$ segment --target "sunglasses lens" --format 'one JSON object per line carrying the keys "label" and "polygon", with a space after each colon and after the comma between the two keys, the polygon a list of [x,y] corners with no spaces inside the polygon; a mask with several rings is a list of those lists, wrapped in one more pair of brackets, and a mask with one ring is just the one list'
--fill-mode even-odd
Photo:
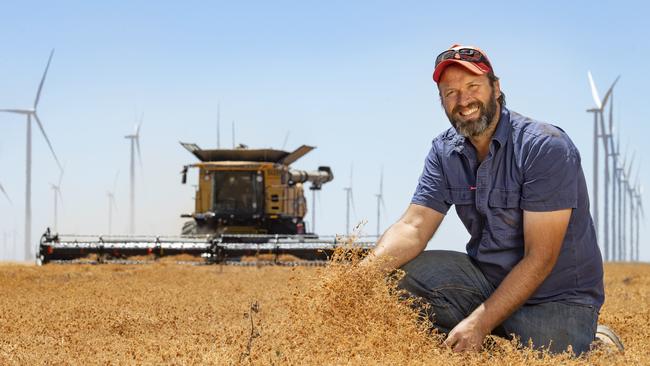
{"label": "sunglasses lens", "polygon": [[457,51],[453,50],[447,50],[439,55],[436,59],[435,65],[437,66],[439,63],[448,59],[454,58],[455,54],[456,56]]}
{"label": "sunglasses lens", "polygon": [[435,66],[437,67],[439,63],[446,60],[454,58],[475,63],[482,62],[486,63],[489,66],[487,59],[478,51],[474,49],[466,48],[462,48],[457,50],[449,50],[445,51],[439,55],[436,59]]}

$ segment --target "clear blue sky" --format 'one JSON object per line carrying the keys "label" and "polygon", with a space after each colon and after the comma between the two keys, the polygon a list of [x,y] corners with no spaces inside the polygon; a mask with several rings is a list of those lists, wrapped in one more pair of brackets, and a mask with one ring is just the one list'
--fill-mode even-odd
{"label": "clear blue sky", "polygon": [[[355,220],[368,219],[366,233],[375,234],[375,199],[381,165],[385,170],[385,199],[384,228],[398,218],[410,200],[432,138],[449,125],[441,109],[431,75],[434,56],[454,42],[474,44],[488,52],[511,108],[528,116],[556,124],[567,131],[581,151],[585,173],[591,186],[592,164],[592,116],[584,111],[593,106],[586,74],[591,69],[601,94],[619,73],[622,77],[615,92],[615,115],[624,148],[636,149],[638,163],[650,129],[645,108],[650,77],[646,67],[650,58],[647,6],[640,2],[547,1],[535,6],[530,2],[301,1],[289,2],[156,2],[130,1],[96,2],[73,1],[45,2],[3,2],[0,14],[0,107],[30,107],[50,49],[57,48],[38,111],[65,169],[59,231],[70,233],[103,233],[107,231],[107,190],[118,170],[116,231],[127,231],[129,143],[122,137],[132,132],[136,113],[144,113],[142,132],[143,174],[138,176],[137,226],[140,233],[177,234],[182,222],[178,215],[193,210],[192,187],[180,185],[180,167],[195,159],[178,145],[178,139],[212,148],[216,143],[217,100],[221,102],[222,144],[230,144],[230,121],[236,121],[236,140],[252,147],[280,147],[289,130],[288,150],[305,143],[319,147],[294,166],[311,170],[320,165],[331,165],[337,178],[322,189],[317,212],[317,230],[322,234],[342,233],[345,228],[345,187],[349,180],[350,165],[354,163]],[[0,246],[22,242],[25,148],[25,123],[22,117],[1,114],[0,123],[0,181],[13,200],[13,206],[0,198]],[[53,200],[49,182],[57,181],[57,170],[40,133],[34,132],[34,238],[38,237],[52,221]],[[430,247],[463,250],[467,236],[452,209]],[[642,260],[650,260],[646,227],[642,228]],[[639,180],[647,186],[650,171],[643,166]],[[0,258],[14,258],[11,247],[0,250]]]}

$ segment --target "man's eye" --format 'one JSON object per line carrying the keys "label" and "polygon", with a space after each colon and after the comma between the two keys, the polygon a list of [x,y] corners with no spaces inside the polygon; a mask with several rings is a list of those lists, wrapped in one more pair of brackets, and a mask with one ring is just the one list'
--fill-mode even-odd
{"label": "man's eye", "polygon": [[455,91],[449,91],[445,93],[445,97],[449,97],[453,95],[454,93],[455,95]]}

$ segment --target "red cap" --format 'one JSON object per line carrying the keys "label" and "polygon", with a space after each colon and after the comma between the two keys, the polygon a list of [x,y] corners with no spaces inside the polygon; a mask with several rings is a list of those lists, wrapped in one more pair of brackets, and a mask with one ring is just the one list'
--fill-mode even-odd
{"label": "red cap", "polygon": [[443,72],[450,64],[457,64],[463,66],[471,72],[477,75],[488,74],[492,69],[486,54],[479,48],[472,46],[466,46],[457,44],[453,44],[448,50],[457,50],[465,48],[469,49],[473,49],[481,53],[487,62],[470,62],[472,61],[461,60],[458,54],[453,58],[447,59],[441,62],[434,68],[433,79],[437,84]]}

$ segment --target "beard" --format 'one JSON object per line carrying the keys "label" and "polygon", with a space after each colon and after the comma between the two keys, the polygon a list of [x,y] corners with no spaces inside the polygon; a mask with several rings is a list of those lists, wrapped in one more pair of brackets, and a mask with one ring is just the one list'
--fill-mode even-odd
{"label": "beard", "polygon": [[[465,137],[477,137],[484,133],[493,122],[497,107],[496,98],[492,92],[490,98],[486,105],[478,101],[472,103],[466,107],[457,106],[450,112],[445,109],[445,112],[452,126],[456,129],[457,133]],[[470,109],[476,106],[479,110],[479,117],[472,119],[462,119],[460,112],[461,109]]]}

